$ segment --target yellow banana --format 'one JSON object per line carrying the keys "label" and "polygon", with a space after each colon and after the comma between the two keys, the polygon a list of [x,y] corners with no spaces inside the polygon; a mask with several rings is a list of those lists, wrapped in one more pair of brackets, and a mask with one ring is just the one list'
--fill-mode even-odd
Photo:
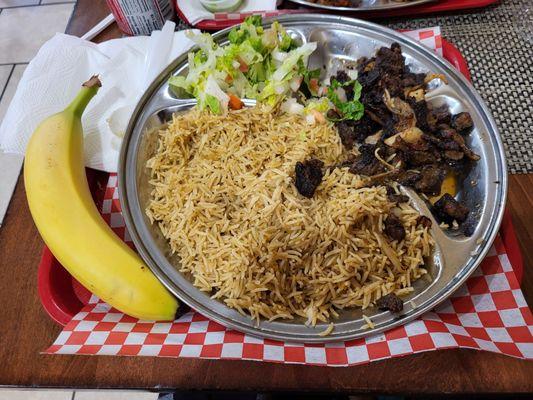
{"label": "yellow banana", "polygon": [[24,169],[24,179],[30,211],[37,227],[45,242],[59,262],[86,288],[117,309],[134,317],[151,320],[173,320],[178,307],[178,302],[152,273],[139,256],[119,239],[101,217],[92,199],[86,179],[83,158],[83,137],[81,116],[85,108],[100,86],[100,82],[96,76],[84,84],[76,98],[65,110],[48,118],[39,125],[31,138],[27,148]]}

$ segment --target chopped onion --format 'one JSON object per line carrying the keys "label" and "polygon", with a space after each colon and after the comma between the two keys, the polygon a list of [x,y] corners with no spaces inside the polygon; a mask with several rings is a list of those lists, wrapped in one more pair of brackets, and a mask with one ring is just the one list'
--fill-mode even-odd
{"label": "chopped onion", "polygon": [[299,88],[301,84],[302,80],[302,77],[300,76],[295,76],[290,82],[290,87],[293,92],[296,92]]}
{"label": "chopped onion", "polygon": [[296,99],[290,98],[281,104],[281,111],[285,112],[289,114],[293,114],[302,115],[304,111],[304,106],[298,103],[297,103]]}
{"label": "chopped onion", "polygon": [[335,92],[337,95],[338,99],[342,102],[347,102],[347,96],[345,90],[341,87],[340,87],[336,89]]}
{"label": "chopped onion", "polygon": [[315,123],[315,118],[313,114],[308,114],[306,117],[306,122],[311,125],[314,125]]}
{"label": "chopped onion", "polygon": [[274,60],[282,62],[283,61],[287,58],[288,54],[289,53],[279,51],[277,47],[272,53],[272,57]]}
{"label": "chopped onion", "polygon": [[283,84],[279,84],[277,85],[276,85],[274,89],[275,89],[276,94],[282,95],[285,91],[285,86]]}

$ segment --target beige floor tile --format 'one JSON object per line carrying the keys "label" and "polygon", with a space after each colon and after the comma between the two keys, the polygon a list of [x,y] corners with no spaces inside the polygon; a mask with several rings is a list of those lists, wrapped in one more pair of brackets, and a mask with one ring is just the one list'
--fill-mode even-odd
{"label": "beige floor tile", "polygon": [[74,398],[76,400],[157,400],[158,394],[154,393],[135,391],[76,391]]}
{"label": "beige floor tile", "polygon": [[1,65],[0,68],[0,97],[2,93],[8,80],[10,74],[13,67],[12,65]]}
{"label": "beige floor tile", "polygon": [[72,391],[39,390],[16,390],[0,389],[0,400],[71,400],[72,396]]}
{"label": "beige floor tile", "polygon": [[39,4],[39,0],[0,0],[0,8],[5,7],[13,7],[30,5],[34,5]]}
{"label": "beige floor tile", "polygon": [[0,101],[0,121],[2,121],[5,114],[13,96],[14,96],[16,89],[24,71],[27,65],[16,65],[10,77],[1,100]]}
{"label": "beige floor tile", "polygon": [[57,32],[64,32],[74,6],[74,3],[42,6],[13,8],[4,8],[0,14],[0,64],[27,62],[31,60],[43,43],[49,39]]}

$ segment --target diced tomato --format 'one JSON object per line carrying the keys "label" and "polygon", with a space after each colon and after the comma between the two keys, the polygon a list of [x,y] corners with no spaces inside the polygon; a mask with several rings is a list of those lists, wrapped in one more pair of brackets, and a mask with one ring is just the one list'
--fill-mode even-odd
{"label": "diced tomato", "polygon": [[309,88],[313,95],[314,94],[318,94],[319,87],[318,82],[319,84],[318,79],[314,78],[311,78],[309,82]]}
{"label": "diced tomato", "polygon": [[229,107],[234,110],[238,110],[242,108],[243,108],[244,104],[239,97],[238,97],[233,94],[230,93],[228,94],[229,98]]}
{"label": "diced tomato", "polygon": [[232,83],[234,79],[233,78],[230,74],[227,74],[226,79],[225,77],[225,82],[229,84],[231,84]]}
{"label": "diced tomato", "polygon": [[238,59],[237,59],[240,65],[239,66],[239,70],[244,73],[248,72],[249,68],[248,64],[243,60],[241,59],[243,58],[238,57]]}

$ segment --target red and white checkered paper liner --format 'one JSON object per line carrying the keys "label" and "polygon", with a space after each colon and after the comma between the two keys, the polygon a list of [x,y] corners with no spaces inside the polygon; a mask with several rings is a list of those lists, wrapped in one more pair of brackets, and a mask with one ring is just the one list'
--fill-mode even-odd
{"label": "red and white checkered paper liner", "polygon": [[[386,332],[365,338],[343,342],[324,344],[297,344],[258,338],[226,328],[194,311],[189,312],[174,322],[161,322],[141,321],[123,314],[93,296],[88,303],[64,328],[53,344],[46,352],[52,354],[126,355],[229,359],[236,359],[329,366],[346,366],[426,351],[450,348],[470,348],[495,352],[526,359],[533,359],[533,316],[526,303],[501,240],[498,236],[489,253],[478,269],[454,295],[432,311],[405,325]],[[102,215],[118,235],[131,245],[131,241],[125,226],[119,201],[116,175],[110,175],[102,206]],[[433,49],[442,50],[439,29],[435,28],[406,33],[421,39]]]}

